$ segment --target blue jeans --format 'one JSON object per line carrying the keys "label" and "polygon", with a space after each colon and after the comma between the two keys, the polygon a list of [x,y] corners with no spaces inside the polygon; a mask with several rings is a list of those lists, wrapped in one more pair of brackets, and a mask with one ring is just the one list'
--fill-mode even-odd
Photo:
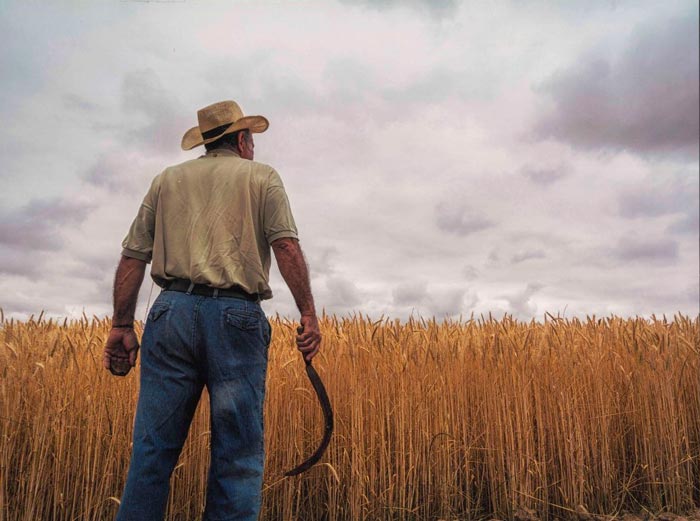
{"label": "blue jeans", "polygon": [[150,521],[163,519],[169,493],[169,481],[185,440],[204,385],[210,394],[211,456],[204,515],[204,520],[256,520],[260,509],[264,458],[263,411],[268,348],[270,343],[271,327],[258,303],[230,297],[206,297],[171,291],[162,291],[149,312],[142,339],[140,354],[140,389],[134,426],[131,461],[117,520]]}

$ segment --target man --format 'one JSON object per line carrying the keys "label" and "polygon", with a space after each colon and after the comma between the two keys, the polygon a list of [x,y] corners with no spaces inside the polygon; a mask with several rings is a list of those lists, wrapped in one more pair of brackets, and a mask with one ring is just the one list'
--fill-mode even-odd
{"label": "man", "polygon": [[105,348],[104,367],[122,375],[135,365],[139,346],[133,327],[135,306],[147,263],[152,262],[151,277],[163,289],[151,307],[143,334],[139,396],[135,420],[131,461],[117,520],[162,520],[169,492],[169,479],[181,451],[203,387],[207,385],[211,407],[211,457],[204,520],[256,519],[260,508],[263,467],[263,401],[271,329],[259,301],[273,297],[269,285],[270,247],[300,311],[303,332],[296,337],[297,346],[307,361],[313,359],[320,347],[321,339],[307,269],[297,236],[297,230],[281,179],[272,167],[254,161],[253,133],[265,132],[269,124],[263,116],[245,116],[234,101],[223,101],[198,110],[198,126],[186,131],[182,141],[184,151],[205,144],[206,155],[168,168],[155,177],[123,244],[122,256],[115,276],[113,325]]}

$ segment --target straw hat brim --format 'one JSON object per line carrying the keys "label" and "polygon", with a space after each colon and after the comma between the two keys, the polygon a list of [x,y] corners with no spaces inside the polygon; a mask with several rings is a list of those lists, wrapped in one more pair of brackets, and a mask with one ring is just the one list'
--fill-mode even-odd
{"label": "straw hat brim", "polygon": [[266,131],[269,126],[269,122],[264,116],[257,115],[253,116],[245,116],[241,118],[219,135],[204,140],[198,125],[190,129],[183,135],[181,146],[183,150],[189,150],[195,147],[212,142],[225,135],[244,129],[248,129],[254,133],[261,133]]}

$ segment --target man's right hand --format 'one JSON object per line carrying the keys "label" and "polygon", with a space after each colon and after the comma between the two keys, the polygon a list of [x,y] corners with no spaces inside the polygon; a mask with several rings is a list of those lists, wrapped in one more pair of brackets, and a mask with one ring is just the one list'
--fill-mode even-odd
{"label": "man's right hand", "polygon": [[306,361],[310,362],[320,349],[322,339],[316,315],[303,315],[300,320],[301,324],[301,332],[297,335],[296,340],[297,346]]}

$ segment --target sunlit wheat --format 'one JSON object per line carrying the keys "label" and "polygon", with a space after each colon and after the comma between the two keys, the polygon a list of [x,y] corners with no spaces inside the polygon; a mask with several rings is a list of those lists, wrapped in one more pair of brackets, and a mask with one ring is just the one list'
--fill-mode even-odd
{"label": "sunlit wheat", "polygon": [[[509,318],[438,322],[434,320],[373,320],[359,316],[323,318],[324,349],[313,362],[325,383],[335,411],[336,431],[322,462],[300,477],[284,479],[282,475],[314,450],[321,437],[322,416],[293,342],[295,323],[275,317],[267,380],[266,425],[266,473],[262,518],[273,520],[413,520],[509,518],[519,508],[534,510],[542,519],[561,519],[583,510],[611,516],[624,512],[687,512],[700,503],[700,316],[653,319],[590,318],[584,321],[544,316],[544,321],[524,323]],[[41,316],[22,322],[2,318],[0,338],[0,520],[111,519],[116,511],[127,471],[133,419],[138,389],[138,370],[121,379],[101,368],[101,353],[110,325],[107,319],[53,320]],[[173,478],[168,519],[198,519],[204,504],[209,441],[208,398],[205,391]]]}

